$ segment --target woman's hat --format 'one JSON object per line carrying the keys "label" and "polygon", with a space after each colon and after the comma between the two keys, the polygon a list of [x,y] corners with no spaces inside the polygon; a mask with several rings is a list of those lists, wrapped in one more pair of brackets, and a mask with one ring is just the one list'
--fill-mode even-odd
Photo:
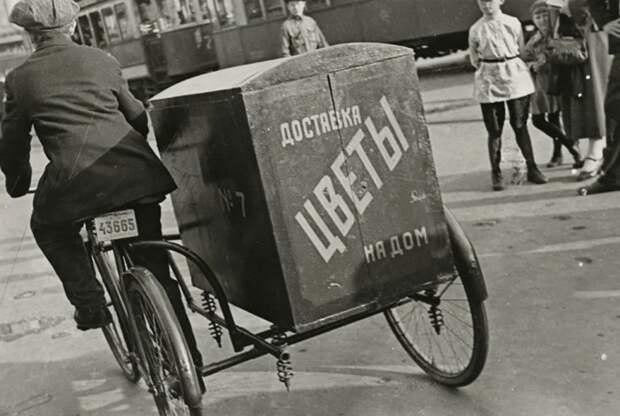
{"label": "woman's hat", "polygon": [[547,1],[549,0],[536,0],[530,7],[529,12],[530,10],[530,15],[533,15],[536,10],[541,9],[548,9],[548,5]]}
{"label": "woman's hat", "polygon": [[550,6],[555,7],[562,8],[565,6],[566,0],[547,0],[547,5]]}
{"label": "woman's hat", "polygon": [[19,0],[12,9],[9,18],[10,22],[22,27],[26,30],[32,32],[52,30],[60,28],[69,24],[75,20],[80,9],[79,5],[72,0]]}

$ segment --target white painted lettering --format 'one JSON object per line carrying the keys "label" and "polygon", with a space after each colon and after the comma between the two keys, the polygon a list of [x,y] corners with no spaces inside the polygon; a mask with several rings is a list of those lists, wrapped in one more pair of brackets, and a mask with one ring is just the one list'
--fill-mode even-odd
{"label": "white painted lettering", "polygon": [[339,182],[340,182],[348,196],[353,202],[358,213],[362,215],[374,197],[368,192],[364,192],[363,196],[359,199],[352,186],[358,177],[351,171],[347,176],[342,170],[345,160],[344,153],[340,152],[331,166],[331,168]]}
{"label": "white painted lettering", "polygon": [[362,124],[362,120],[359,107],[358,106],[354,106],[351,108],[352,114],[352,120],[354,125],[357,125]]}
{"label": "white painted lettering", "polygon": [[314,126],[314,130],[316,135],[319,136],[321,135],[321,129],[319,123],[319,115],[317,114],[310,116],[310,118],[312,121]]}
{"label": "white painted lettering", "polygon": [[302,131],[301,124],[298,120],[293,120],[291,123],[291,127],[293,134],[294,139],[297,141],[302,141],[303,139],[303,135]]}
{"label": "white painted lettering", "polygon": [[[339,230],[343,237],[347,235],[354,223],[355,219],[350,209],[342,197],[342,196],[335,192],[331,178],[325,174],[314,189],[314,194]],[[339,210],[342,215],[342,218],[338,213]]]}
{"label": "white painted lettering", "polygon": [[314,133],[311,129],[312,126],[310,118],[306,117],[305,116],[302,120],[303,131],[306,138],[310,138],[314,137]]}
{"label": "white painted lettering", "polygon": [[422,246],[421,241],[422,239],[427,246],[429,242],[426,229],[424,226],[420,229],[415,229],[414,232],[416,240],[418,247]]}
{"label": "white painted lettering", "polygon": [[382,181],[361,144],[361,142],[365,136],[362,130],[360,128],[349,143],[346,148],[348,155],[352,155],[354,151],[358,156],[378,189],[381,189],[383,185]]}
{"label": "white painted lettering", "polygon": [[409,144],[406,139],[405,135],[404,135],[400,126],[385,96],[380,99],[380,103],[387,117],[390,124],[394,130],[399,141],[404,151],[407,151],[409,147]]}
{"label": "white painted lettering", "polygon": [[353,125],[350,114],[351,109],[348,107],[343,109],[342,108],[341,112],[343,123],[343,127],[345,128],[351,126],[349,125]]}
{"label": "white painted lettering", "polygon": [[280,126],[281,135],[282,139],[282,147],[286,147],[288,145],[294,145],[295,143],[291,136],[290,129],[288,123],[282,123]]}
{"label": "white painted lettering", "polygon": [[398,236],[392,236],[394,237],[390,237],[391,258],[393,258],[399,255],[404,255],[403,249],[401,248],[400,243]]}
{"label": "white painted lettering", "polygon": [[295,218],[323,259],[327,263],[335,253],[337,251],[341,254],[345,252],[346,248],[341,239],[331,232],[310,201],[306,200],[304,206],[318,228],[326,242],[325,244],[310,225],[304,215],[299,211],[295,216]]}
{"label": "white painted lettering", "polygon": [[[378,132],[372,120],[368,117],[365,122],[366,125],[376,145],[384,159],[390,171],[394,169],[402,157],[402,152],[396,141],[396,140],[392,132],[388,127],[384,127]],[[386,145],[386,141],[392,150],[392,154],[391,155]]]}
{"label": "white painted lettering", "polygon": [[331,130],[327,113],[321,113],[319,116],[320,121],[323,132],[324,133],[330,132]]}
{"label": "white painted lettering", "polygon": [[342,120],[340,115],[340,111],[336,111],[335,116],[336,114],[336,119],[339,130],[340,129],[344,126],[343,125]]}
{"label": "white painted lettering", "polygon": [[406,250],[410,250],[414,248],[414,243],[413,236],[411,232],[405,232],[403,235],[403,244]]}
{"label": "white painted lettering", "polygon": [[377,260],[379,260],[383,259],[387,257],[385,248],[383,240],[376,243]]}
{"label": "white painted lettering", "polygon": [[364,246],[364,252],[365,258],[367,263],[375,262],[376,260],[375,254],[374,251],[374,246],[375,245],[371,244],[366,246]]}
{"label": "white painted lettering", "polygon": [[339,126],[337,122],[336,114],[334,110],[329,110],[328,113],[332,129],[333,130],[338,130],[339,128]]}

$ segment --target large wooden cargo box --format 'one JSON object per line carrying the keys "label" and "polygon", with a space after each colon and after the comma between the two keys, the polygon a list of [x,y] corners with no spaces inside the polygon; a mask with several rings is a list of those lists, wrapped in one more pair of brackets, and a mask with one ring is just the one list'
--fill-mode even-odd
{"label": "large wooden cargo box", "polygon": [[[345,44],[291,58],[256,63],[206,74],[179,83],[153,98],[151,115],[162,158],[179,185],[172,198],[184,244],[202,257],[216,273],[232,303],[285,329],[304,331],[366,310],[377,310],[426,284],[451,273],[453,263],[420,95],[413,54],[408,48],[380,44]],[[206,281],[194,271],[193,284],[208,290]]]}

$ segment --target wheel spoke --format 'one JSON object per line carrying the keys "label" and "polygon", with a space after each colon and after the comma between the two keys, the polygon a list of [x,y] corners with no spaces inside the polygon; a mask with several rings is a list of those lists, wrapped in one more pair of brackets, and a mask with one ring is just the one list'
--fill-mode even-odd
{"label": "wheel spoke", "polygon": [[442,310],[444,312],[463,324],[463,325],[468,327],[469,328],[473,328],[473,325],[468,322],[465,321],[454,313],[449,310],[451,309],[443,307]]}
{"label": "wheel spoke", "polygon": [[[487,331],[484,307],[481,302],[472,302],[467,295],[467,290],[460,278],[444,285],[422,289],[420,300],[397,305],[385,313],[391,328],[406,351],[417,364],[439,382],[451,386],[462,386],[470,383],[479,375],[486,359]],[[431,302],[435,298],[437,303]]]}
{"label": "wheel spoke", "polygon": [[184,387],[181,378],[174,348],[180,348],[173,345],[170,333],[170,327],[172,323],[161,319],[162,315],[157,313],[158,307],[146,296],[133,288],[132,306],[135,310],[137,324],[145,361],[145,366],[148,367],[149,379],[153,396],[160,415],[165,416],[188,415],[194,415],[195,410],[191,411],[185,403],[183,392]]}

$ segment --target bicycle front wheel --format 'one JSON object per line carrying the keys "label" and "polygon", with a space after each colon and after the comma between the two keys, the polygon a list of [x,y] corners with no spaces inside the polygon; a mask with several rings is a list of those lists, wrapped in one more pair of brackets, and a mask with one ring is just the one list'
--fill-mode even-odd
{"label": "bicycle front wheel", "polygon": [[97,252],[91,252],[91,254],[104,287],[106,291],[106,302],[113,318],[113,323],[102,328],[104,336],[112,352],[114,357],[126,378],[133,383],[137,383],[141,377],[140,372],[132,352],[131,340],[126,308],[121,295],[120,291],[118,275],[115,268],[112,268],[107,254],[101,251]]}
{"label": "bicycle front wheel", "polygon": [[181,415],[198,416],[202,415],[201,391],[197,372],[183,334],[171,304],[164,290],[149,271],[140,267],[134,267],[123,275],[123,281],[137,338],[136,342],[140,356],[144,373],[143,375],[153,395],[160,416],[172,416]]}

